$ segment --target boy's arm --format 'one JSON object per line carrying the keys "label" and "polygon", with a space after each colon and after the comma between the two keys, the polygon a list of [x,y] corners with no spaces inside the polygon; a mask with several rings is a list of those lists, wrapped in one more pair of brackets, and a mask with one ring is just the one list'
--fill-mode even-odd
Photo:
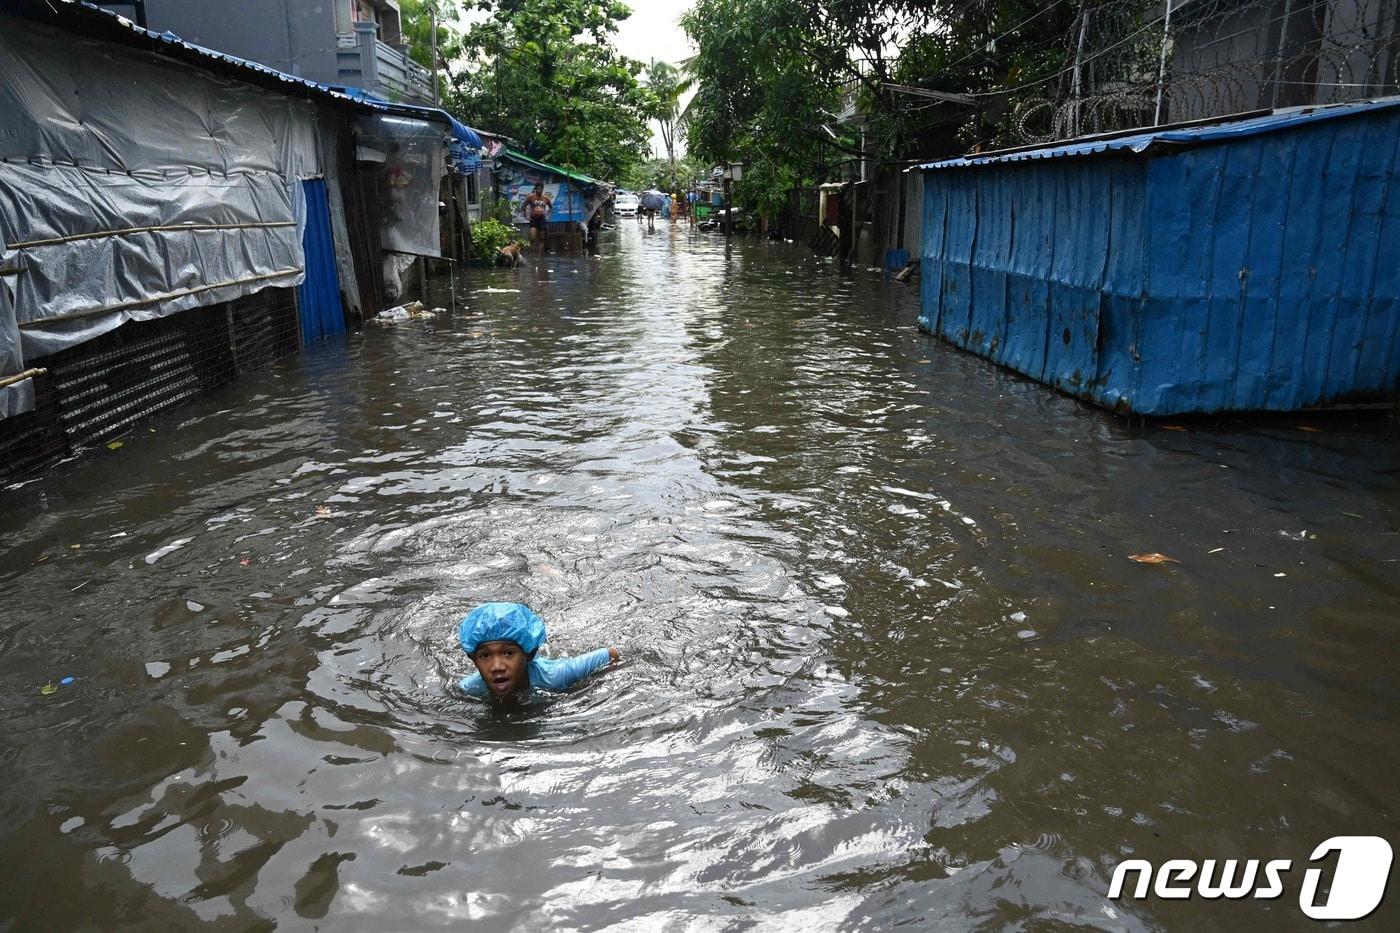
{"label": "boy's arm", "polygon": [[620,653],[617,648],[610,647],[596,650],[580,656],[551,660],[544,660],[535,662],[543,676],[541,686],[554,691],[562,691],[609,664],[620,660]]}

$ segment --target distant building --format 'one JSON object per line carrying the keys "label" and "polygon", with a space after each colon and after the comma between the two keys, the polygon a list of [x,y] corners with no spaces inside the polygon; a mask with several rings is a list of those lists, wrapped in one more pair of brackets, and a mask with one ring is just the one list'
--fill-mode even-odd
{"label": "distant building", "polygon": [[434,104],[431,72],[409,58],[402,33],[398,0],[248,0],[105,0],[99,4],[157,32],[170,31],[189,42],[265,64],[280,71],[321,83],[363,88],[394,102]]}

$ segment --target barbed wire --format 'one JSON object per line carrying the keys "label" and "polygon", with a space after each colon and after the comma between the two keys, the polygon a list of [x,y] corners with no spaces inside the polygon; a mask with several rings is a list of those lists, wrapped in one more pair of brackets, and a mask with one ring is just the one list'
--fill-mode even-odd
{"label": "barbed wire", "polygon": [[1008,144],[1045,143],[1074,136],[1206,118],[1271,107],[1323,104],[1400,93],[1399,0],[1206,0],[1167,7],[1158,0],[1110,0],[1083,8],[1067,33],[1041,47],[1059,46],[1067,50],[1066,64],[1052,73],[1011,87],[975,92],[978,97],[1002,96],[1008,103]]}

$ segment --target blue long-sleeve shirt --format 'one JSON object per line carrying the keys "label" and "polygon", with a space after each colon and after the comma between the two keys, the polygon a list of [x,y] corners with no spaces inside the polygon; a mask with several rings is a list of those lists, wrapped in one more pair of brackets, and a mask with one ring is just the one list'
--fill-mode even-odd
{"label": "blue long-sleeve shirt", "polygon": [[[611,659],[610,649],[605,647],[580,656],[558,659],[536,658],[528,663],[527,670],[530,688],[561,692],[610,663]],[[481,676],[475,673],[461,679],[459,686],[465,692],[474,696],[487,697],[492,693]]]}

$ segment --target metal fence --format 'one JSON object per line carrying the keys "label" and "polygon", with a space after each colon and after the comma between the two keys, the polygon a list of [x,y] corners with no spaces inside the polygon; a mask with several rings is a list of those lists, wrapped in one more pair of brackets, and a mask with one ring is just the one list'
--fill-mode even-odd
{"label": "metal fence", "polygon": [[1400,35],[1397,29],[1398,0],[1167,0],[1111,0],[1084,5],[1063,38],[1066,65],[1053,75],[1011,91],[1010,141],[1037,144],[1087,134],[1201,119],[1268,108],[1331,103],[1396,94]]}

